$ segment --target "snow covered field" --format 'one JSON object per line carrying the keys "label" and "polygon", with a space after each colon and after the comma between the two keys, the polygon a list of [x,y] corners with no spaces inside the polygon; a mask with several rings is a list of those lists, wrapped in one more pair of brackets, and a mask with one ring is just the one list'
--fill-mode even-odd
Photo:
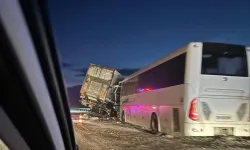
{"label": "snow covered field", "polygon": [[154,135],[138,127],[128,124],[124,124],[114,121],[101,121],[93,119],[88,120],[84,120],[84,126],[74,126],[75,134],[77,142],[79,146],[80,150],[164,150],[216,150],[245,150],[250,149],[250,138],[223,137],[182,137],[174,138],[170,136],[164,135]]}

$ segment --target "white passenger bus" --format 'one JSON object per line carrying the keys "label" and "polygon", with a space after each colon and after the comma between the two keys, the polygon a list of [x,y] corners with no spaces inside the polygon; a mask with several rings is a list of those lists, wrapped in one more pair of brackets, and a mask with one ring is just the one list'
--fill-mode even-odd
{"label": "white passenger bus", "polygon": [[249,76],[250,72],[250,51],[249,47],[237,45],[215,43],[193,42],[173,52],[143,69],[136,72],[121,82],[121,119],[125,122],[145,127],[155,132],[161,132],[173,135],[178,134],[184,136],[208,136],[223,135],[246,136],[250,136],[250,80]]}

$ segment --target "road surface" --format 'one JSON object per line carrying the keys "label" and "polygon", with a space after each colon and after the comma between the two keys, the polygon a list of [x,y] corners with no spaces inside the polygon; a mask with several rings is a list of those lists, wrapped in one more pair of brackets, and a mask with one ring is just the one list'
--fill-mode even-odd
{"label": "road surface", "polygon": [[194,138],[192,137],[178,138],[174,138],[170,136],[162,135],[154,135],[138,127],[133,126],[128,124],[122,124],[118,122],[112,121],[86,120],[84,120],[84,126],[74,126],[75,134],[77,143],[79,146],[80,150],[150,150],[154,149],[161,150],[207,150],[229,150],[233,149],[238,150],[245,150],[250,149],[250,138],[219,137],[221,138],[208,137],[206,138],[198,137]]}

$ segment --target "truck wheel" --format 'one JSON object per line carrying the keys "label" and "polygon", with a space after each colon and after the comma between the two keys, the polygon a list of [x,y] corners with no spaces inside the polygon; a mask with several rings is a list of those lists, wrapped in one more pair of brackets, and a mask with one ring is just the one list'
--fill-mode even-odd
{"label": "truck wheel", "polygon": [[117,111],[115,109],[112,113],[112,116],[110,117],[117,118]]}
{"label": "truck wheel", "polygon": [[151,117],[150,126],[151,124],[151,130],[153,134],[159,133],[158,132],[158,121],[157,117],[155,113],[153,113]]}

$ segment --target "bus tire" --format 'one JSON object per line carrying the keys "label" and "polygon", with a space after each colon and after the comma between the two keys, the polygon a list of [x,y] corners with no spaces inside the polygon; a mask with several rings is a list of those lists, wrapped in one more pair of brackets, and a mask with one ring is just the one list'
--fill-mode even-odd
{"label": "bus tire", "polygon": [[150,125],[152,133],[154,134],[158,133],[158,121],[157,116],[154,112],[151,116],[151,118]]}
{"label": "bus tire", "polygon": [[121,120],[122,123],[125,123],[125,115],[124,111],[122,111]]}

